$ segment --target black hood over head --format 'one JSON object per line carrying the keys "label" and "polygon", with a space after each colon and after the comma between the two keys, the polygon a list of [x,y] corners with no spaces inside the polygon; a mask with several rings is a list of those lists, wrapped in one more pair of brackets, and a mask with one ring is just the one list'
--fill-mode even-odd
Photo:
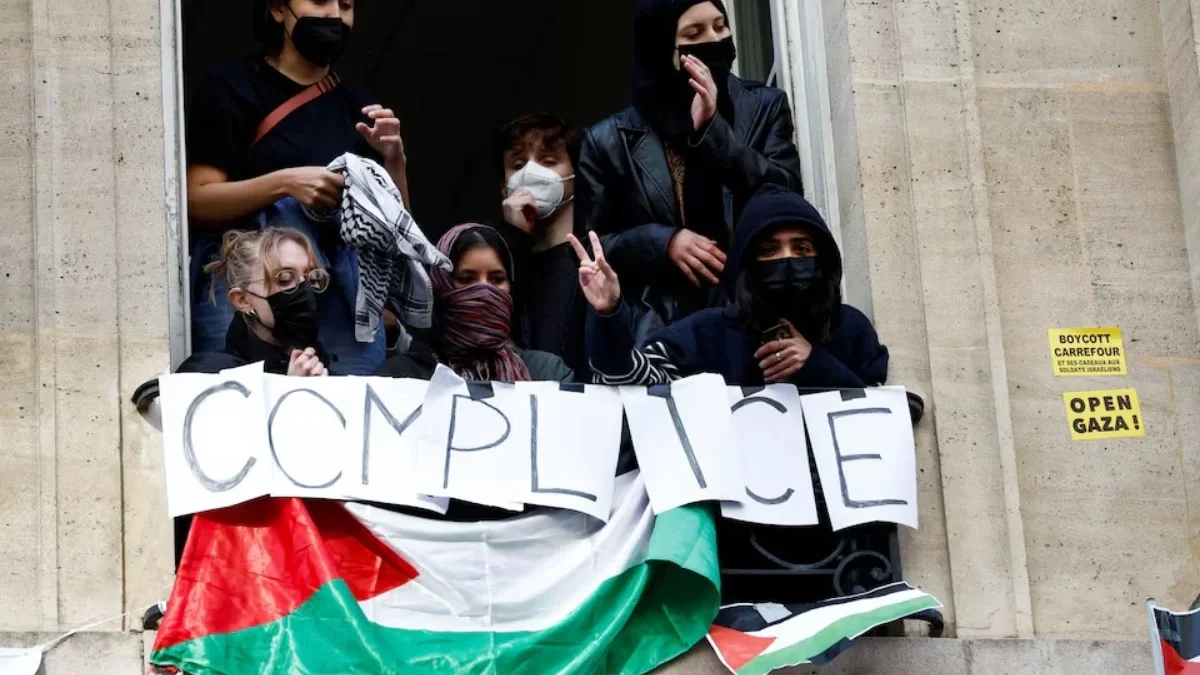
{"label": "black hood over head", "polygon": [[[673,65],[673,57],[676,46],[675,39],[679,18],[692,7],[710,1],[728,20],[728,13],[722,0],[638,0],[635,14],[634,29],[634,48],[632,72],[632,99],[635,109],[665,141],[691,130],[682,127],[685,121],[690,124],[690,120],[679,119],[686,110],[679,99],[679,92],[687,81]],[[720,90],[725,91],[725,83],[717,83]],[[721,106],[724,114],[726,106]]]}
{"label": "black hood over head", "polygon": [[813,229],[817,238],[818,260],[822,278],[831,281],[834,286],[840,286],[843,272],[840,250],[832,234],[817,209],[801,196],[782,186],[768,184],[759,189],[748,201],[736,226],[721,284],[730,295],[734,294],[739,274],[752,262],[754,246],[762,236],[781,225],[804,225]]}

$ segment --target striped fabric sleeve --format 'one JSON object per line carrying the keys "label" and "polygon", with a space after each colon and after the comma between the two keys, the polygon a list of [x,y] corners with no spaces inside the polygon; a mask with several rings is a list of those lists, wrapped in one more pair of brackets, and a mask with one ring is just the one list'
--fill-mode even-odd
{"label": "striped fabric sleeve", "polygon": [[678,367],[671,362],[665,345],[659,341],[648,345],[641,351],[634,349],[630,353],[631,370],[624,374],[602,373],[592,364],[594,383],[612,386],[629,385],[643,385],[648,386],[668,383],[681,377]]}

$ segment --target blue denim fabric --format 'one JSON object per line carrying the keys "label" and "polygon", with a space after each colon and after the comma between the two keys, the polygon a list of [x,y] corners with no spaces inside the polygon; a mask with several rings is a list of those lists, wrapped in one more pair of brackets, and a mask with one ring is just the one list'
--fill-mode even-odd
{"label": "blue denim fabric", "polygon": [[[308,236],[316,251],[319,263],[329,271],[331,278],[330,287],[320,297],[320,316],[319,339],[329,354],[331,362],[327,366],[332,373],[340,375],[374,375],[387,357],[386,333],[381,329],[373,343],[358,343],[355,338],[355,303],[359,274],[358,255],[353,248],[345,245],[336,234],[338,222],[316,222],[308,218],[299,203],[288,197],[258,214],[254,222],[257,227],[277,226],[294,228]],[[223,279],[215,279],[203,272],[203,266],[219,257],[221,233],[196,236],[192,245],[190,266],[192,283],[192,346],[194,352],[224,350],[226,333],[236,313],[227,296],[227,288]],[[210,299],[210,291],[215,287],[216,303]]]}

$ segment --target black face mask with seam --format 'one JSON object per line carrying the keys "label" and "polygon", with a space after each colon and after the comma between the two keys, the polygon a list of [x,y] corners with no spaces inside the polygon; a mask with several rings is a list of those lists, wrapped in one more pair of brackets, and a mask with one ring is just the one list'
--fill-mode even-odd
{"label": "black face mask with seam", "polygon": [[[709,69],[718,93],[718,104],[724,116],[730,117],[728,98],[728,80],[736,54],[733,37],[718,41],[683,45],[678,46],[680,57],[687,55],[693,56],[701,61]],[[689,83],[691,76],[681,65],[671,85],[671,113],[664,118],[671,138],[678,138],[695,133],[691,109],[697,93]]]}
{"label": "black face mask with seam", "polygon": [[677,46],[681,56],[693,56],[702,62],[710,71],[719,92],[725,92],[727,88],[727,80],[732,71],[733,64],[736,59],[736,47],[732,36],[716,41],[682,45]]}
{"label": "black face mask with seam", "polygon": [[775,313],[778,318],[784,318],[796,323],[799,318],[805,316],[805,310],[812,301],[812,293],[821,275],[817,257],[789,257],[780,259],[753,262],[748,270],[752,293],[763,307]]}
{"label": "black face mask with seam", "polygon": [[302,283],[288,292],[279,291],[266,298],[274,317],[274,326],[270,331],[285,349],[304,349],[317,346],[319,319],[319,308],[316,290],[307,282]]}
{"label": "black face mask with seam", "polygon": [[299,16],[291,32],[292,41],[299,53],[308,61],[314,65],[322,67],[328,66],[345,51],[351,35],[351,27],[338,17]]}

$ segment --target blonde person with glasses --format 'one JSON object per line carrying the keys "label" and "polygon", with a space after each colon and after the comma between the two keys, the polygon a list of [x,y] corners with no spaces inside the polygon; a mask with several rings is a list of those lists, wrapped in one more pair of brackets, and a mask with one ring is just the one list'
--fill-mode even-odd
{"label": "blonde person with glasses", "polygon": [[228,329],[224,351],[196,353],[181,366],[180,372],[211,372],[262,361],[266,372],[291,376],[323,376],[329,374],[329,359],[319,340],[318,330],[319,320],[318,295],[328,288],[331,276],[320,265],[310,242],[301,232],[288,228],[268,228],[264,230],[227,232],[223,238],[220,258],[207,266],[205,270],[227,283],[229,300],[236,312]]}

